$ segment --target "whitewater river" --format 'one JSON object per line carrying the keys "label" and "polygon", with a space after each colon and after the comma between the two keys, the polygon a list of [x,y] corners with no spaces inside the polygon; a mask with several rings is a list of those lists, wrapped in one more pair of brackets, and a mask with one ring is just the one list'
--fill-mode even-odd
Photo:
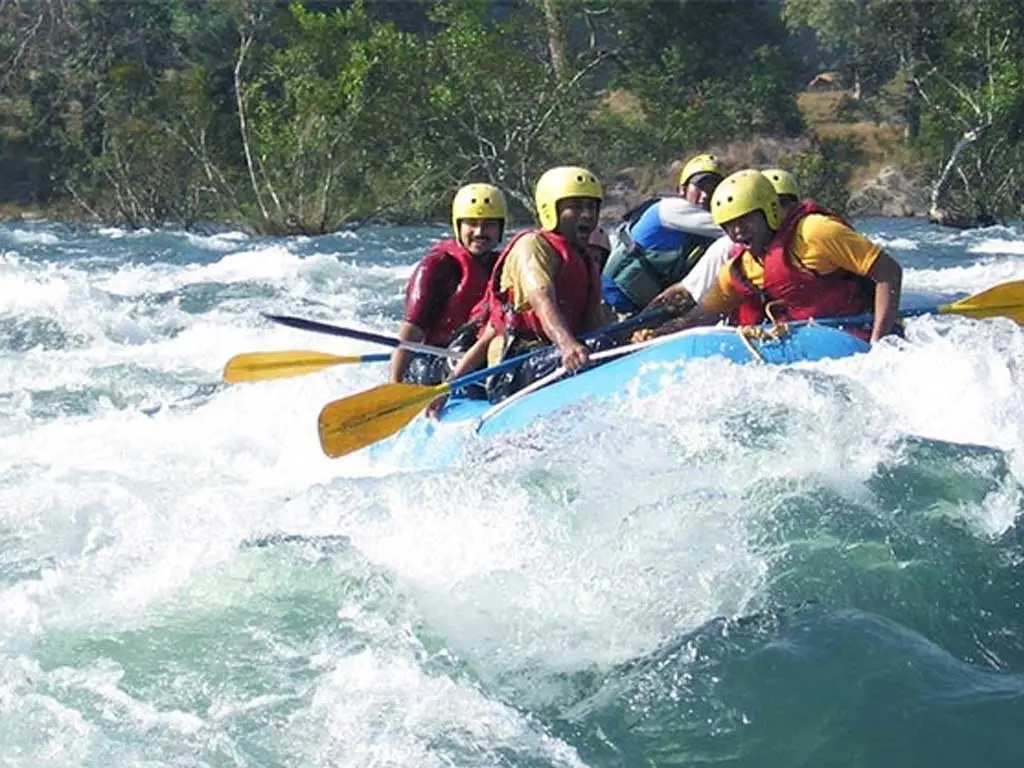
{"label": "whitewater river", "polygon": [[[527,435],[475,440],[457,468],[426,472],[360,454],[329,461],[319,450],[315,419],[324,403],[383,381],[386,364],[342,365],[314,376],[226,386],[219,374],[232,354],[269,349],[380,352],[368,345],[271,326],[258,313],[277,312],[393,332],[412,265],[444,228],[369,229],[342,236],[282,239],[85,229],[43,222],[0,225],[0,767],[140,766],[499,766],[1002,767],[1024,766],[1024,332],[1009,321],[929,317],[907,321],[907,344],[883,343],[866,356],[786,368],[699,361],[660,396],[538,423]],[[1024,226],[958,233],[910,221],[875,219],[858,223],[904,264],[906,289],[918,301],[943,300],[1024,277]]]}

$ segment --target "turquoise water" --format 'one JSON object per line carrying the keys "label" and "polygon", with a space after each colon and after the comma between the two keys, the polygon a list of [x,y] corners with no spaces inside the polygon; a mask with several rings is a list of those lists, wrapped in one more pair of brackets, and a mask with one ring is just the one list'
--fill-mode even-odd
{"label": "turquoise water", "polygon": [[[359,454],[331,461],[321,455],[314,425],[323,403],[381,382],[383,364],[343,366],[302,378],[229,386],[218,380],[226,359],[245,350],[308,349],[348,354],[380,349],[268,325],[260,311],[295,314],[378,330],[394,329],[411,266],[442,228],[375,229],[315,239],[126,232],[30,223],[0,226],[0,766],[871,766],[1024,765],[1024,578],[1024,494],[1024,332],[1008,321],[925,316],[908,322],[908,344],[884,343],[866,356],[779,369],[702,360],[658,397],[630,399],[597,414],[555,414],[521,435],[471,440],[459,467],[429,472]],[[870,220],[860,224],[904,264],[909,301],[932,302],[1024,277],[1024,230],[1020,226],[959,234],[910,221]]]}

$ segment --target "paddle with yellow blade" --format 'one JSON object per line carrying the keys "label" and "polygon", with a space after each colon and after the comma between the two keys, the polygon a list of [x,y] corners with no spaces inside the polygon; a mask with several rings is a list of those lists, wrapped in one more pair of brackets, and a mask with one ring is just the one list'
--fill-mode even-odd
{"label": "paddle with yellow blade", "polygon": [[446,357],[456,360],[462,357],[462,352],[410,341],[403,341],[397,337],[358,329],[349,328],[292,316],[262,313],[265,318],[277,323],[296,329],[344,337],[394,347],[400,347],[413,351],[430,355]]}
{"label": "paddle with yellow blade", "polygon": [[[410,422],[436,398],[485,380],[492,375],[514,368],[548,348],[544,347],[448,382],[433,386],[398,383],[387,384],[328,403],[321,411],[318,422],[320,442],[324,454],[333,458],[343,456],[386,438]],[[582,336],[581,340],[625,331],[647,324],[663,322],[674,316],[673,309],[663,308],[644,313],[625,321]]]}
{"label": "paddle with yellow blade", "polygon": [[[225,366],[223,377],[226,382],[233,383],[274,379],[310,374],[335,365],[355,363],[384,362],[390,359],[390,354],[370,354],[351,356],[340,356],[305,350],[244,353],[231,358]],[[332,325],[318,321],[297,317],[264,313],[264,317],[288,327],[409,349],[415,352],[458,359],[462,353],[445,348],[401,340],[396,337]]]}
{"label": "paddle with yellow blade", "polygon": [[224,381],[230,383],[258,381],[297,376],[313,373],[340,364],[375,362],[384,362],[390,359],[390,353],[383,353],[352,356],[341,356],[306,350],[280,351],[244,353],[233,357],[226,363],[223,374]]}

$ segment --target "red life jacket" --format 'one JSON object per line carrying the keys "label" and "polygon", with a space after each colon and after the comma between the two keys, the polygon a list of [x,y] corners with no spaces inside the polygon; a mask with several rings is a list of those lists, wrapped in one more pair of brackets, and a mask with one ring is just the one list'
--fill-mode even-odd
{"label": "red life jacket", "polygon": [[[808,199],[800,203],[785,219],[767,247],[764,259],[764,287],[759,290],[746,278],[741,269],[741,258],[734,257],[729,266],[733,286],[743,295],[743,302],[731,317],[737,325],[752,325],[766,321],[765,306],[770,302],[781,302],[772,307],[772,314],[778,320],[795,320],[863,314],[873,311],[874,293],[874,282],[867,278],[841,269],[828,274],[820,274],[799,266],[790,254],[798,223],[807,215],[816,214],[829,216],[849,226],[842,218]],[[847,329],[858,335],[863,335],[858,329]],[[739,254],[746,250],[740,247]]]}
{"label": "red life jacket", "polygon": [[455,239],[449,239],[437,243],[428,254],[428,258],[435,255],[442,255],[452,258],[458,263],[461,270],[461,277],[455,291],[447,300],[441,316],[431,328],[425,330],[426,334],[425,343],[436,346],[446,346],[449,342],[457,329],[470,319],[475,306],[479,303],[487,288],[489,273],[477,258]]}
{"label": "red life jacket", "polygon": [[569,241],[557,233],[539,230],[527,230],[517,234],[508,244],[495,263],[484,300],[487,304],[488,320],[500,335],[508,330],[527,338],[534,337],[547,338],[537,314],[531,309],[520,311],[514,311],[511,291],[500,291],[500,284],[502,271],[505,261],[513,246],[520,238],[529,233],[539,234],[557,253],[561,262],[554,284],[557,305],[572,334],[577,335],[584,330],[585,322],[600,300],[600,275],[588,256],[579,253]]}

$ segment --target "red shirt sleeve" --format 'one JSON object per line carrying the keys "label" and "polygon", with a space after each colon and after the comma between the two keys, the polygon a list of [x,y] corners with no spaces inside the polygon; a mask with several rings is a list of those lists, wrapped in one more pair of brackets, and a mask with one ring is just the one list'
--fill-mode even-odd
{"label": "red shirt sleeve", "polygon": [[404,320],[426,332],[430,330],[441,318],[448,300],[456,291],[462,273],[457,261],[443,253],[430,253],[416,267],[406,287],[406,295]]}

